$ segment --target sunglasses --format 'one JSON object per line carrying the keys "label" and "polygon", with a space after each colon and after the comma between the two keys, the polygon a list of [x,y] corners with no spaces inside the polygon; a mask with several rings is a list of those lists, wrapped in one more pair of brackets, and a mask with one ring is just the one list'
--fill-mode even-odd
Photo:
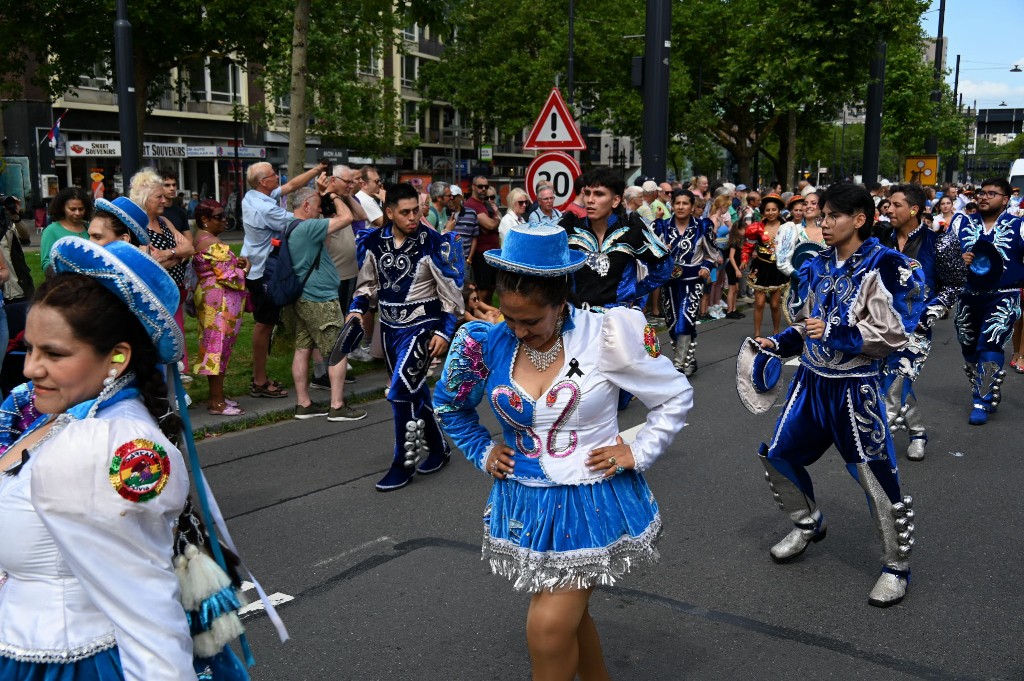
{"label": "sunglasses", "polygon": [[514,202],[518,205],[528,205],[529,202],[525,200],[521,200]]}
{"label": "sunglasses", "polygon": [[487,184],[477,184],[473,186],[476,188],[483,189],[485,189],[489,187],[489,185]]}

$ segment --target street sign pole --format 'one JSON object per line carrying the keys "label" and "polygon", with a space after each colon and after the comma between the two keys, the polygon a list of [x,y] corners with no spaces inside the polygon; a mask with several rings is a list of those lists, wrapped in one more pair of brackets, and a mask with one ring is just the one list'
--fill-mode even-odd
{"label": "street sign pole", "polygon": [[127,18],[126,0],[117,0],[115,28],[115,57],[118,103],[118,118],[122,145],[121,154],[121,169],[123,181],[126,185],[139,168],[139,145],[135,105],[135,91],[132,64],[132,40],[131,25]]}

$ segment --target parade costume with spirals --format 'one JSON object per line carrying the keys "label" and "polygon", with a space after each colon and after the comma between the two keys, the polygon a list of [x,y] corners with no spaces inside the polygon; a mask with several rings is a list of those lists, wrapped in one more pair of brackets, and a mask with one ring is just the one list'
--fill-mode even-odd
{"label": "parade costume with spirals", "polygon": [[889,426],[893,434],[900,429],[908,429],[910,441],[908,457],[915,460],[923,458],[928,436],[913,389],[913,383],[917,380],[930,352],[933,326],[956,302],[964,285],[965,267],[957,240],[953,234],[932,232],[922,223],[909,234],[902,250],[898,249],[897,231],[892,231],[882,243],[919,262],[925,281],[925,307],[918,326],[911,335],[907,346],[887,356],[883,370],[882,381]]}
{"label": "parade costume with spirals", "polygon": [[[794,325],[772,338],[781,357],[800,355],[800,362],[770,444],[762,444],[759,454],[777,504],[792,520],[796,528],[770,551],[775,561],[787,561],[802,553],[809,543],[825,537],[825,521],[816,503],[811,479],[806,469],[835,444],[849,472],[865,490],[883,545],[883,573],[871,594],[872,604],[891,604],[901,599],[909,578],[909,553],[914,540],[910,497],[902,497],[893,445],[887,422],[880,376],[885,357],[903,348],[917,325],[924,306],[925,278],[919,264],[869,238],[841,265],[832,247],[805,262],[790,297]],[[827,324],[822,339],[807,337],[805,319],[818,318]]]}
{"label": "parade costume with spirals", "polygon": [[[488,400],[503,429],[498,439],[514,451],[514,473],[494,482],[484,513],[483,557],[489,560],[494,573],[509,578],[517,589],[533,592],[565,588],[581,589],[614,583],[636,564],[657,560],[655,544],[662,527],[658,506],[641,472],[647,469],[683,427],[692,403],[692,390],[686,378],[670,368],[668,359],[659,355],[657,340],[640,312],[617,307],[602,314],[569,308],[562,327],[565,363],[551,385],[535,400],[514,381],[512,373],[520,343],[507,325],[470,322],[458,331],[434,396],[435,411],[444,430],[471,463],[482,471],[495,441],[480,421],[475,407],[483,400]],[[634,393],[649,410],[646,424],[631,445],[637,468],[608,477],[587,468],[587,456],[595,448],[614,444],[618,433],[616,396],[620,388]]]}
{"label": "parade costume with spirals", "polygon": [[668,246],[673,267],[670,279],[663,288],[665,297],[664,306],[669,333],[675,345],[673,363],[677,370],[690,376],[696,369],[695,355],[697,331],[697,322],[705,281],[699,274],[702,269],[712,270],[716,265],[717,255],[712,239],[713,235],[704,221],[691,216],[685,228],[680,232],[675,216],[655,222],[654,233]]}
{"label": "parade costume with spirals", "polygon": [[357,236],[357,256],[360,268],[357,287],[350,310],[364,314],[378,306],[386,365],[391,378],[387,396],[394,413],[395,443],[393,463],[389,472],[377,485],[380,490],[394,489],[408,483],[418,458],[425,456],[415,471],[425,475],[440,470],[449,460],[450,450],[435,421],[426,380],[431,358],[427,345],[435,334],[450,342],[458,316],[463,313],[463,249],[455,233],[441,234],[421,224],[400,246],[396,245],[392,224],[388,223],[383,228],[361,231]]}
{"label": "parade costume with spirals", "polygon": [[990,242],[1002,258],[1003,272],[997,284],[987,290],[974,290],[969,280],[959,299],[955,314],[957,335],[965,362],[964,370],[972,387],[973,406],[969,422],[977,425],[984,424],[990,415],[995,412],[1001,398],[1001,385],[1005,377],[1003,347],[1011,337],[1014,325],[1021,314],[1021,288],[1024,283],[1024,220],[1006,212],[999,216],[991,230],[986,231],[982,216],[959,213],[954,216],[949,230],[959,241],[962,252],[967,253],[980,241]]}

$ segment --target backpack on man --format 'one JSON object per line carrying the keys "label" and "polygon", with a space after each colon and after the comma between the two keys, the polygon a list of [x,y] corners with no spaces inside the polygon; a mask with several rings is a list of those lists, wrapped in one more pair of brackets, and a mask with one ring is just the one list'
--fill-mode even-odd
{"label": "backpack on man", "polygon": [[312,273],[319,265],[323,249],[322,243],[314,261],[304,277],[300,280],[295,271],[287,239],[302,221],[297,219],[292,221],[284,231],[280,239],[272,239],[272,248],[266,261],[262,283],[265,294],[276,306],[283,307],[298,301]]}

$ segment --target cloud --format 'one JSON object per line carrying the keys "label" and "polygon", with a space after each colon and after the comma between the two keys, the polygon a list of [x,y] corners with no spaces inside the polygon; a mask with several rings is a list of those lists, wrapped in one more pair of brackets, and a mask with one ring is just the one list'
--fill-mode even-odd
{"label": "cloud", "polygon": [[980,108],[1006,101],[1009,105],[1019,107],[1024,106],[1024,77],[1020,85],[1011,85],[1005,82],[989,81],[980,81],[964,79],[960,83],[960,91],[963,95],[964,104],[972,104],[976,99]]}

